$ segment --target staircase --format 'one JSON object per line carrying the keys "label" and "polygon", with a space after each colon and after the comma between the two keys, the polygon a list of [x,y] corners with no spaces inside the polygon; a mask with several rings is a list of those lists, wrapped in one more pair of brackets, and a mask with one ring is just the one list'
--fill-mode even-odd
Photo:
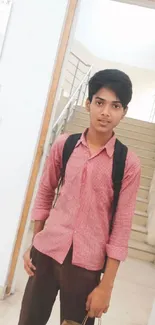
{"label": "staircase", "polygon": [[[129,243],[129,256],[139,259],[151,262],[155,262],[155,248],[147,244],[147,220],[148,196],[151,182],[155,166],[155,124],[129,118],[124,118],[116,129],[115,131],[118,139],[128,146],[128,148],[136,153],[139,157],[141,161],[142,168],[142,172],[140,186],[137,197],[136,206],[136,210],[133,219],[132,229],[131,236]],[[72,118],[68,122],[65,127],[65,132],[74,133],[82,132],[88,127],[89,123],[89,115],[84,109],[77,105]]]}

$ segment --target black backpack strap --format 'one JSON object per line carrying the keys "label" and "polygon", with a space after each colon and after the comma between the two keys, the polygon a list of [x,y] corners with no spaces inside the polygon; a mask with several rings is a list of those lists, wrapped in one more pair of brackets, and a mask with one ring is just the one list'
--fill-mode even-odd
{"label": "black backpack strap", "polygon": [[[110,225],[109,234],[113,233],[112,232],[115,215],[117,208],[119,197],[120,192],[122,184],[123,177],[124,175],[125,165],[128,149],[128,148],[117,139],[116,139],[114,151],[113,162],[112,177],[114,194],[113,198],[112,209],[112,217]],[[106,268],[107,262],[107,256],[106,254],[104,266],[102,270],[103,274],[104,273]]]}
{"label": "black backpack strap", "polygon": [[62,167],[60,173],[60,179],[58,184],[57,191],[53,204],[53,208],[54,207],[58,198],[59,192],[64,180],[65,174],[67,163],[77,143],[81,137],[82,134],[71,134],[67,139],[64,145],[63,151],[62,154]]}
{"label": "black backpack strap", "polygon": [[62,162],[61,177],[61,181],[63,181],[65,174],[67,163],[77,143],[81,137],[82,134],[80,133],[78,134],[73,134],[68,137],[64,145],[62,156]]}
{"label": "black backpack strap", "polygon": [[112,177],[114,193],[112,209],[112,217],[110,229],[110,233],[112,232],[112,228],[114,220],[114,218],[117,208],[119,197],[120,192],[124,175],[125,165],[128,149],[128,148],[117,139],[116,139],[114,151],[113,162]]}

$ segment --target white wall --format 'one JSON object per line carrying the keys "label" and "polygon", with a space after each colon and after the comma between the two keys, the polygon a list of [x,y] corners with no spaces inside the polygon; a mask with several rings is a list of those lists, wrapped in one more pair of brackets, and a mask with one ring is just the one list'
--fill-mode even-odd
{"label": "white wall", "polygon": [[129,75],[132,81],[133,85],[133,97],[132,101],[129,106],[128,116],[130,117],[148,121],[150,116],[150,114],[155,96],[155,70],[144,69],[112,61],[103,60],[95,56],[81,43],[74,39],[74,42],[72,47],[72,51],[87,64],[92,64],[93,66],[92,74],[99,70],[110,68],[114,68],[119,69],[123,71]]}
{"label": "white wall", "polygon": [[154,325],[155,323],[155,300],[154,302],[151,313],[149,319],[148,325]]}
{"label": "white wall", "polygon": [[33,160],[40,129],[50,82],[61,31],[63,24],[68,0],[62,0],[56,1],[48,0],[22,0],[16,0],[14,4],[4,48],[0,64],[0,86],[1,84],[0,96],[0,196],[0,287],[3,287],[5,283],[11,255],[19,223],[23,202]]}

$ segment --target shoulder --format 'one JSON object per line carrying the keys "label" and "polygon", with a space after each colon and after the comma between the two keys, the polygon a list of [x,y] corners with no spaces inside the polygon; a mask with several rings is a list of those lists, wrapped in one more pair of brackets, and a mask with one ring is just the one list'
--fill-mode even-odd
{"label": "shoulder", "polygon": [[69,136],[70,135],[66,133],[64,134],[59,135],[51,146],[49,154],[49,157],[53,157],[54,154],[55,158],[58,157],[59,159],[62,155],[63,150],[64,146],[64,145],[66,141]]}
{"label": "shoulder", "polygon": [[62,134],[58,136],[53,144],[53,146],[60,148],[64,148],[63,147],[66,141],[69,136],[69,134],[65,133],[63,134]]}
{"label": "shoulder", "polygon": [[129,173],[128,172],[135,174],[140,174],[141,170],[141,163],[139,157],[133,152],[129,150],[128,151],[126,161],[125,173]]}

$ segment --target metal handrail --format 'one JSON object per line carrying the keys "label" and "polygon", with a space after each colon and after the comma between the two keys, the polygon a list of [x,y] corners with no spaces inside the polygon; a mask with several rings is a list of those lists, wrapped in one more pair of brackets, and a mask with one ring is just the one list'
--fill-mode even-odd
{"label": "metal handrail", "polygon": [[[83,74],[85,74],[87,72],[82,70],[78,67],[78,71],[79,71]],[[77,65],[70,61],[67,62],[69,63],[76,68],[77,66]],[[87,68],[91,66],[86,66]],[[78,62],[83,63],[81,61]],[[80,60],[80,59],[79,58],[79,60]]]}
{"label": "metal handrail", "polygon": [[87,64],[81,59],[76,55],[74,54],[76,53],[71,52],[71,56],[72,55],[79,61],[87,67],[91,67],[91,65],[89,64]]}
{"label": "metal handrail", "polygon": [[[70,88],[70,90],[68,87],[69,95],[69,96],[73,96],[72,95],[77,86],[77,82],[79,82],[81,81],[83,77],[91,66],[90,64],[87,64],[75,54],[72,52],[70,52],[70,57],[68,61],[68,67],[66,71],[67,74],[65,80]],[[68,79],[69,81],[71,77],[71,81],[69,83]],[[74,71],[71,70],[75,69],[74,70]],[[80,76],[79,74],[80,72]],[[82,73],[82,77],[81,75]]]}
{"label": "metal handrail", "polygon": [[[56,137],[59,132],[63,132],[64,128],[65,128],[66,124],[69,120],[73,113],[75,109],[75,107],[78,103],[78,102],[82,88],[83,85],[86,84],[85,89],[85,91],[83,97],[83,99],[86,92],[87,84],[85,83],[86,79],[90,80],[89,79],[92,68],[92,66],[90,66],[87,72],[78,86],[74,92],[69,99],[63,110],[58,118],[55,122],[52,128],[52,132],[50,144],[52,144]],[[77,99],[76,96],[76,95],[78,95]]]}
{"label": "metal handrail", "polygon": [[149,121],[152,122],[154,121],[155,113],[155,94],[154,97],[152,108],[150,114]]}

